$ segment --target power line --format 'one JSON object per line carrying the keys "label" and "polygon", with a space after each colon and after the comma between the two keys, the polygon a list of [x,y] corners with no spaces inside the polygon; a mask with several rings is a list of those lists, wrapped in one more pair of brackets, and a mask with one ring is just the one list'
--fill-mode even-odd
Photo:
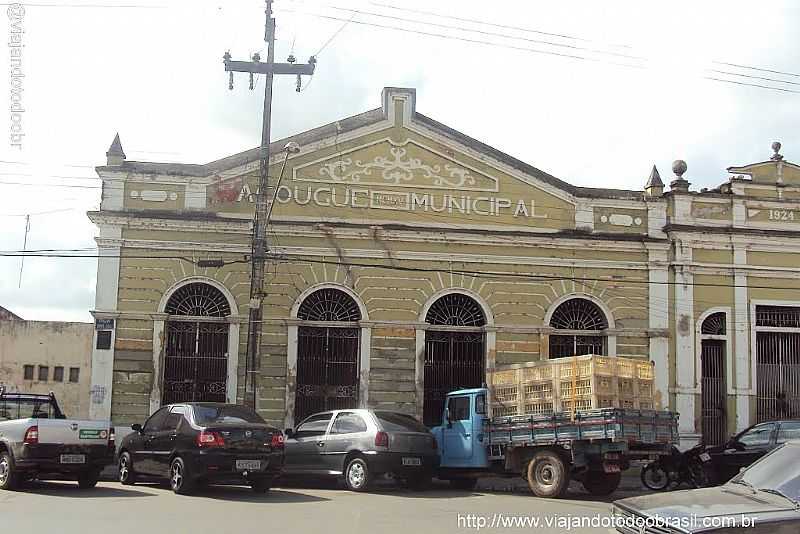
{"label": "power line", "polygon": [[628,59],[643,60],[647,58],[622,53],[596,49],[570,44],[551,41],[547,41],[502,33],[469,28],[462,26],[457,26],[395,16],[372,12],[349,8],[340,7],[327,4],[325,7],[337,10],[363,15],[382,18],[398,21],[416,23],[439,28],[450,29],[465,32],[475,33],[487,36],[518,40],[555,47],[559,47],[610,55]]}
{"label": "power line", "polygon": [[713,61],[713,63],[727,66],[731,66],[744,69],[753,70],[792,77],[796,77],[800,78],[800,74],[793,73],[782,71],[757,67],[741,64],[725,62],[717,61]]}

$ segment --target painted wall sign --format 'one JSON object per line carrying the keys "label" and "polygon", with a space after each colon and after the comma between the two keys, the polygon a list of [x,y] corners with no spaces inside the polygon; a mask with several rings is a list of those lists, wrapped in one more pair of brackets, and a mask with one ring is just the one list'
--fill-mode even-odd
{"label": "painted wall sign", "polygon": [[115,319],[95,319],[95,330],[114,330],[114,325]]}

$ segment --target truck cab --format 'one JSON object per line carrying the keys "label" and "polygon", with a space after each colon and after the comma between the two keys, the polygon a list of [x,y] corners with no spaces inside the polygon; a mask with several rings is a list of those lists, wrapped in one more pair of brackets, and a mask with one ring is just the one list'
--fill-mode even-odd
{"label": "truck cab", "polygon": [[440,470],[484,469],[489,468],[487,427],[488,423],[487,396],[488,392],[486,388],[456,390],[447,395],[442,417],[442,424],[431,429],[439,445],[440,457]]}

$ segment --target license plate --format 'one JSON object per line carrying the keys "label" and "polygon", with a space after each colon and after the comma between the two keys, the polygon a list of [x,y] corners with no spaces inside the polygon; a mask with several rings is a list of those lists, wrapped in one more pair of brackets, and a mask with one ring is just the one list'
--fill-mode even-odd
{"label": "license plate", "polygon": [[704,462],[707,462],[711,460],[711,458],[709,454],[707,453],[702,453],[699,455],[699,459]]}
{"label": "license plate", "polygon": [[83,464],[86,462],[85,455],[81,454],[61,454],[60,457],[60,464]]}
{"label": "license plate", "polygon": [[260,470],[261,466],[261,461],[257,460],[236,460],[235,465],[236,469],[241,471],[248,470]]}
{"label": "license plate", "polygon": [[402,460],[402,465],[407,466],[421,466],[421,459],[416,457],[403,457]]}

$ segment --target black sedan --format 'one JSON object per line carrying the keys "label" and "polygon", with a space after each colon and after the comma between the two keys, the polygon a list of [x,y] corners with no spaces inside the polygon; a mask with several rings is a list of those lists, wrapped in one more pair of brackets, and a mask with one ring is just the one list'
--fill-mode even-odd
{"label": "black sedan", "polygon": [[244,406],[216,403],[187,403],[164,406],[154,413],[143,425],[137,424],[131,425],[134,432],[126,436],[121,442],[118,465],[119,481],[126,485],[134,484],[140,477],[153,477],[168,480],[174,493],[187,494],[198,486],[206,484],[248,484],[257,492],[267,492],[282,469],[284,460],[284,438],[281,431],[268,425],[254,410]]}
{"label": "black sedan", "polygon": [[800,441],[790,441],[778,447],[744,470],[724,486],[656,494],[619,500],[614,503],[614,518],[617,531],[626,534],[656,533],[679,534],[702,532],[706,534],[739,532],[779,534],[800,532]]}
{"label": "black sedan", "polygon": [[726,482],[738,474],[742,468],[747,467],[773,449],[789,440],[800,439],[800,420],[780,420],[759,423],[748,428],[734,436],[723,445],[710,447],[706,451],[710,457],[711,479],[718,485]]}

